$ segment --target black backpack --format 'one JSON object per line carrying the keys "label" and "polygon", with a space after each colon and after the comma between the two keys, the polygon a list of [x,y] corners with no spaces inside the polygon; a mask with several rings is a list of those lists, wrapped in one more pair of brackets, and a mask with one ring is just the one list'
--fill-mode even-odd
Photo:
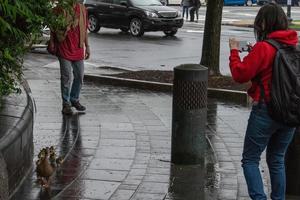
{"label": "black backpack", "polygon": [[[300,125],[300,46],[291,46],[283,44],[271,39],[269,39],[264,41],[266,41],[277,49],[276,56],[275,55],[272,71],[272,78],[270,86],[270,102],[267,103],[267,106],[269,114],[274,121],[280,122],[288,126],[295,127]],[[261,92],[260,101],[264,98],[264,91],[262,83],[260,79],[259,83]]]}

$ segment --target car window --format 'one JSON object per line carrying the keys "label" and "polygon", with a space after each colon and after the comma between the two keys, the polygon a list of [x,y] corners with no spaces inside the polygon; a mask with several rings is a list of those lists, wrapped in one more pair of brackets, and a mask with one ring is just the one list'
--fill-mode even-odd
{"label": "car window", "polygon": [[[123,3],[124,1],[125,0],[113,0],[113,4],[115,4],[120,5],[122,1]],[[127,1],[125,1],[125,2],[126,2]]]}
{"label": "car window", "polygon": [[155,0],[131,0],[132,4],[136,6],[148,6],[159,5],[163,5],[159,2],[161,1]]}
{"label": "car window", "polygon": [[113,0],[97,0],[97,2],[107,3],[112,4],[113,2]]}

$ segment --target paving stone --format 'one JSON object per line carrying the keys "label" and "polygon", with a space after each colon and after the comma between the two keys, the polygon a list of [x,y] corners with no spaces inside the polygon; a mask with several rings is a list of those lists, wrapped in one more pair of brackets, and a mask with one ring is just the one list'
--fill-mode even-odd
{"label": "paving stone", "polygon": [[103,130],[116,131],[133,131],[133,127],[131,123],[126,123],[122,122],[118,123],[104,122],[100,124],[102,125],[101,126]]}
{"label": "paving stone", "polygon": [[167,175],[153,174],[149,175],[149,174],[145,176],[143,181],[146,182],[150,182],[165,183],[169,183],[170,179],[170,177],[171,176]]}
{"label": "paving stone", "polygon": [[237,198],[237,191],[235,190],[226,189],[222,189],[221,193],[220,194],[218,199],[221,200],[236,200]]}
{"label": "paving stone", "polygon": [[96,180],[107,181],[112,181],[121,182],[125,179],[128,174],[128,171],[121,171],[105,170],[101,170],[87,169],[84,174],[83,177],[86,179]]}
{"label": "paving stone", "polygon": [[138,187],[138,185],[136,184],[121,184],[118,189],[119,190],[136,190]]}
{"label": "paving stone", "polygon": [[146,169],[148,167],[147,164],[148,163],[139,163],[136,159],[134,163],[131,167],[131,169]]}
{"label": "paving stone", "polygon": [[164,198],[166,194],[155,194],[143,193],[139,193],[135,195],[132,199],[133,200],[160,200],[164,199]]}
{"label": "paving stone", "polygon": [[140,186],[139,187],[138,192],[141,193],[160,194],[166,194],[168,190],[168,185],[169,187],[168,183],[163,183],[147,182],[142,182]]}
{"label": "paving stone", "polygon": [[89,167],[91,169],[100,169],[117,170],[129,170],[131,167],[133,160],[125,159],[105,159],[103,158],[99,159],[95,158],[91,163]]}
{"label": "paving stone", "polygon": [[111,182],[94,180],[84,180],[80,181],[80,186],[83,193],[81,193],[81,197],[85,198],[96,199],[109,199],[110,197],[114,192],[120,184],[120,183],[115,182]]}
{"label": "paving stone", "polygon": [[121,146],[123,147],[113,146],[101,146],[96,152],[95,158],[112,158],[129,159],[133,159],[135,155],[135,152],[136,148],[134,147],[127,147]]}
{"label": "paving stone", "polygon": [[146,172],[146,168],[138,169],[140,168],[132,168],[129,173],[128,175],[130,176],[134,176],[138,175],[139,176],[143,176]]}
{"label": "paving stone", "polygon": [[155,174],[168,175],[170,174],[170,167],[168,168],[162,168],[154,167],[150,167],[147,171],[147,173],[151,174]]}
{"label": "paving stone", "polygon": [[142,181],[142,177],[139,181],[139,179],[128,179],[124,180],[122,184],[127,185],[136,185],[134,186],[138,187]]}
{"label": "paving stone", "polygon": [[122,132],[118,131],[109,131],[105,130],[104,132],[102,129],[101,134],[101,138],[104,139],[121,139],[121,140],[123,139],[134,140],[136,139],[135,134],[134,132],[120,131]]}
{"label": "paving stone", "polygon": [[133,190],[117,190],[116,193],[114,193],[110,199],[111,200],[127,200],[131,199],[131,198],[135,191]]}
{"label": "paving stone", "polygon": [[138,144],[147,144],[147,146],[150,139],[151,138],[147,135],[138,135],[137,134],[136,139],[138,142]]}

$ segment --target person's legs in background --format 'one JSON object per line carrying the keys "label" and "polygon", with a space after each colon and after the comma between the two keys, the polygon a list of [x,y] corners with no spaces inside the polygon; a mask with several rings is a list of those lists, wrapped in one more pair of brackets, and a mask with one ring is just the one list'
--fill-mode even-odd
{"label": "person's legs in background", "polygon": [[199,16],[199,8],[201,7],[197,7],[195,11],[196,17],[196,22],[198,22]]}
{"label": "person's legs in background", "polygon": [[80,61],[73,61],[72,64],[74,80],[73,81],[70,96],[70,101],[72,105],[73,106],[79,111],[84,111],[86,108],[79,103],[79,97],[83,82],[84,74],[84,64],[83,60],[78,60]]}
{"label": "person's legs in background", "polygon": [[59,57],[58,59],[60,64],[60,69],[61,85],[62,107],[63,105],[62,113],[65,114],[71,114],[73,113],[71,107],[70,96],[72,80],[72,62],[70,61]]}
{"label": "person's legs in background", "polygon": [[195,7],[191,7],[190,12],[190,21],[193,22],[194,21],[195,11]]}
{"label": "person's legs in background", "polygon": [[189,13],[188,15],[189,9],[189,7],[187,6],[183,6],[183,19],[186,13],[186,20],[188,20],[188,17]]}

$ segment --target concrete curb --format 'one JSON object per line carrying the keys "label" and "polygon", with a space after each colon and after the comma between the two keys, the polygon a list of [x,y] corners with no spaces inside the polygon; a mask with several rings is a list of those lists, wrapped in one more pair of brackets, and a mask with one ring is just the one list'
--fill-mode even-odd
{"label": "concrete curb", "polygon": [[33,132],[34,110],[34,103],[26,84],[22,84],[22,94],[13,94],[2,98],[3,102],[0,112],[0,124],[1,128],[0,149],[0,158],[2,167],[0,173],[4,179],[0,181],[0,188],[7,188],[7,193],[1,193],[0,199],[9,199],[14,193],[23,182],[25,178],[32,169],[33,151]]}
{"label": "concrete curb", "polygon": [[[133,79],[129,79],[109,76],[97,75],[85,74],[84,78],[88,81],[92,81],[101,84],[105,84],[119,86],[135,88],[140,89],[156,91],[163,92],[172,92],[173,84],[147,81]],[[249,103],[249,98],[246,92],[240,91],[228,90],[224,89],[208,88],[208,97],[221,99],[227,101],[229,101],[241,104],[245,104],[245,105]]]}
{"label": "concrete curb", "polygon": [[249,28],[253,28],[254,27],[253,24],[247,23],[236,23],[232,22],[234,23],[222,23],[222,25],[229,26],[242,27]]}

